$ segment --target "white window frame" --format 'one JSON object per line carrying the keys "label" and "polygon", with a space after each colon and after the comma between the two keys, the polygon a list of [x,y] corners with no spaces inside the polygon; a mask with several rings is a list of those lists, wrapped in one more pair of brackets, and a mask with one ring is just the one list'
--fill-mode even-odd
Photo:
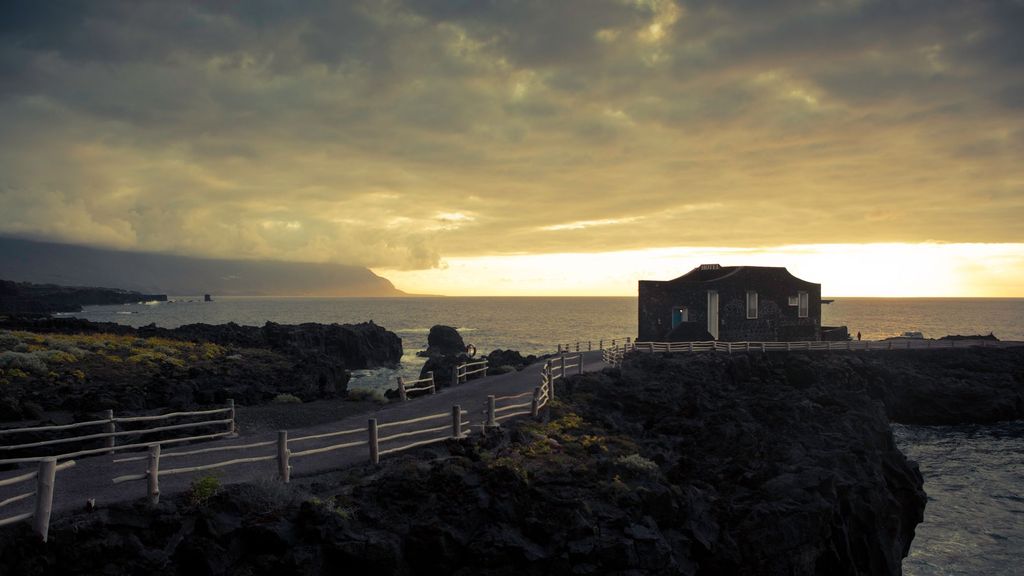
{"label": "white window frame", "polygon": [[809,317],[809,296],[808,292],[804,291],[798,291],[798,299],[799,303],[798,308],[798,318],[805,318]]}
{"label": "white window frame", "polygon": [[758,319],[758,293],[753,290],[746,290],[746,319]]}
{"label": "white window frame", "polygon": [[792,307],[796,307],[799,306],[799,297],[795,295],[793,296],[789,296],[788,299],[788,305]]}

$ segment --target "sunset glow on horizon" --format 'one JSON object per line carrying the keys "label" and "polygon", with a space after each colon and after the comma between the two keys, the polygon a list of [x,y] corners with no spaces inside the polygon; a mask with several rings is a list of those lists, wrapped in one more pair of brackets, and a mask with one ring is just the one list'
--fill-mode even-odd
{"label": "sunset glow on horizon", "polygon": [[412,293],[451,296],[636,296],[637,280],[667,280],[680,276],[699,264],[716,263],[725,266],[783,266],[799,278],[821,284],[824,296],[867,297],[1024,297],[1024,244],[914,244],[881,243],[867,244],[783,246],[768,248],[661,248],[600,253],[575,253],[452,258],[446,259],[443,267],[424,271],[374,270],[393,281],[399,289]]}

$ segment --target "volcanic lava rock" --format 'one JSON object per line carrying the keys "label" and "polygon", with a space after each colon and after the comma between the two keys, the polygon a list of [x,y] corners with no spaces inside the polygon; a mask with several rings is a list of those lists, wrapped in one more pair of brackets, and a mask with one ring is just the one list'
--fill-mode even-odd
{"label": "volcanic lava rock", "polygon": [[426,351],[422,354],[428,357],[439,356],[457,356],[466,353],[466,345],[462,337],[456,329],[452,327],[441,325],[435,325],[431,327],[428,336],[428,346]]}
{"label": "volcanic lava rock", "polygon": [[[787,357],[703,354],[666,358],[649,354],[629,359],[619,368],[560,380],[559,402],[547,408],[548,422],[514,421],[481,435],[390,457],[379,464],[296,482],[288,487],[273,482],[232,486],[200,505],[166,495],[158,507],[118,505],[86,515],[56,518],[45,546],[23,524],[0,530],[0,566],[24,576],[106,573],[297,574],[329,573],[535,575],[560,574],[763,574],[896,575],[926,505],[919,470],[897,450],[882,407],[867,395],[787,367]],[[301,482],[317,496],[301,495]]]}

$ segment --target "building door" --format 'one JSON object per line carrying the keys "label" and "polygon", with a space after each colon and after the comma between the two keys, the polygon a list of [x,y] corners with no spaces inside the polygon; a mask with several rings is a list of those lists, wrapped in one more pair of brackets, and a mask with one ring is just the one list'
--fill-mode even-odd
{"label": "building door", "polygon": [[674,329],[680,324],[688,321],[688,308],[683,306],[677,306],[673,308],[672,317],[672,328]]}
{"label": "building door", "polygon": [[707,330],[711,335],[714,340],[718,340],[719,336],[719,294],[715,291],[707,291]]}

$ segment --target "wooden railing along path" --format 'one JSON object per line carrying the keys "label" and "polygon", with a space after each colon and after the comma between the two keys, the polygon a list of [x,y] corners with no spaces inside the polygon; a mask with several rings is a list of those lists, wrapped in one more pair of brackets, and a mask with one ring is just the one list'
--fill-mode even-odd
{"label": "wooden railing along path", "polygon": [[1,480],[0,487],[9,486],[25,483],[35,480],[35,490],[12,496],[0,501],[0,511],[5,507],[34,497],[34,507],[31,511],[0,519],[0,527],[30,519],[34,530],[45,543],[48,536],[49,523],[52,507],[56,473],[74,466],[76,461],[70,460],[58,465],[56,457],[47,457],[39,461],[38,470]]}
{"label": "wooden railing along path", "polygon": [[[468,381],[471,376],[486,377],[489,367],[486,358],[478,361],[458,364],[452,368],[451,385],[455,386]],[[402,401],[408,400],[408,392],[428,391],[432,394],[436,393],[436,383],[433,371],[428,371],[426,378],[415,380],[406,380],[402,377],[397,378],[399,397]]]}
{"label": "wooden railing along path", "polygon": [[900,340],[866,341],[806,341],[784,342],[733,342],[711,341],[689,342],[659,342],[639,341],[603,349],[602,353],[603,361],[613,366],[620,365],[626,353],[633,351],[644,353],[742,352],[829,351],[863,351],[957,349],[976,347],[1003,348],[1023,346],[1023,342],[994,341],[981,339],[949,340],[904,339]]}
{"label": "wooden railing along path", "polygon": [[714,341],[692,342],[635,342],[622,348],[624,351],[635,350],[639,352],[745,352],[750,351],[767,352],[790,351],[866,351],[947,349],[977,347],[996,347],[1000,348],[1022,346],[1021,342],[1011,342],[984,340],[940,340],[905,339],[901,340],[866,341],[806,341],[784,342],[730,342]]}
{"label": "wooden railing along path", "polygon": [[[160,495],[160,479],[177,475],[192,474],[247,464],[275,462],[276,476],[284,483],[290,482],[293,460],[332,452],[361,450],[372,464],[379,463],[381,457],[398,452],[466,436],[474,430],[468,412],[455,403],[450,410],[391,422],[380,422],[375,418],[368,419],[366,426],[295,436],[284,430],[279,430],[276,439],[223,446],[165,451],[168,444],[212,437],[222,437],[234,432],[234,405],[224,409],[143,417],[114,418],[112,422],[139,422],[186,415],[211,415],[229,411],[232,418],[192,423],[188,425],[230,424],[230,432],[147,443],[112,444],[101,449],[78,451],[72,454],[90,454],[139,448],[147,448],[147,454],[113,459],[114,464],[145,463],[142,471],[118,475],[111,479],[113,483],[145,482],[145,494],[151,503],[158,503]],[[528,392],[503,396],[489,395],[484,403],[480,432],[484,433],[508,419],[524,416],[539,418],[555,395],[555,382],[574,372],[582,373],[584,359],[581,353],[547,360],[540,370],[540,385]],[[35,511],[22,513],[0,520],[0,526],[32,518],[35,530],[45,540],[48,529],[55,472],[75,465],[73,461],[55,464],[62,456],[38,458],[40,470],[0,480],[0,487],[39,479],[39,489],[0,500],[0,508],[37,496]],[[486,374],[486,360],[457,366],[453,372],[453,381],[476,374]],[[180,458],[197,457],[218,457],[216,461],[195,465],[173,467]],[[427,379],[406,383],[416,386],[407,390],[434,388],[433,373]],[[106,433],[68,439],[76,440],[119,437],[120,432]],[[172,425],[131,432],[136,433],[175,430],[187,425]],[[109,425],[111,417],[99,421],[80,423],[81,427],[98,424]]]}
{"label": "wooden railing along path", "polygon": [[[113,410],[107,410],[102,419],[63,425],[41,426],[21,428],[0,429],[0,439],[20,435],[59,432],[89,428],[101,429],[103,431],[32,442],[0,444],[0,454],[37,449],[64,444],[81,443],[103,440],[104,447],[73,450],[55,455],[40,454],[14,458],[0,459],[0,465],[38,462],[52,456],[59,460],[90,455],[110,453],[123,450],[145,448],[153,444],[172,444],[227,437],[235,434],[235,408],[233,400],[228,400],[226,407],[199,411],[179,412],[158,415],[115,417]],[[117,444],[118,438],[170,432],[192,428],[225,425],[226,431],[192,436],[166,438],[154,441]],[[165,425],[150,428],[124,429],[118,430],[118,424],[135,423],[149,423],[188,417],[211,417],[197,421]]]}

